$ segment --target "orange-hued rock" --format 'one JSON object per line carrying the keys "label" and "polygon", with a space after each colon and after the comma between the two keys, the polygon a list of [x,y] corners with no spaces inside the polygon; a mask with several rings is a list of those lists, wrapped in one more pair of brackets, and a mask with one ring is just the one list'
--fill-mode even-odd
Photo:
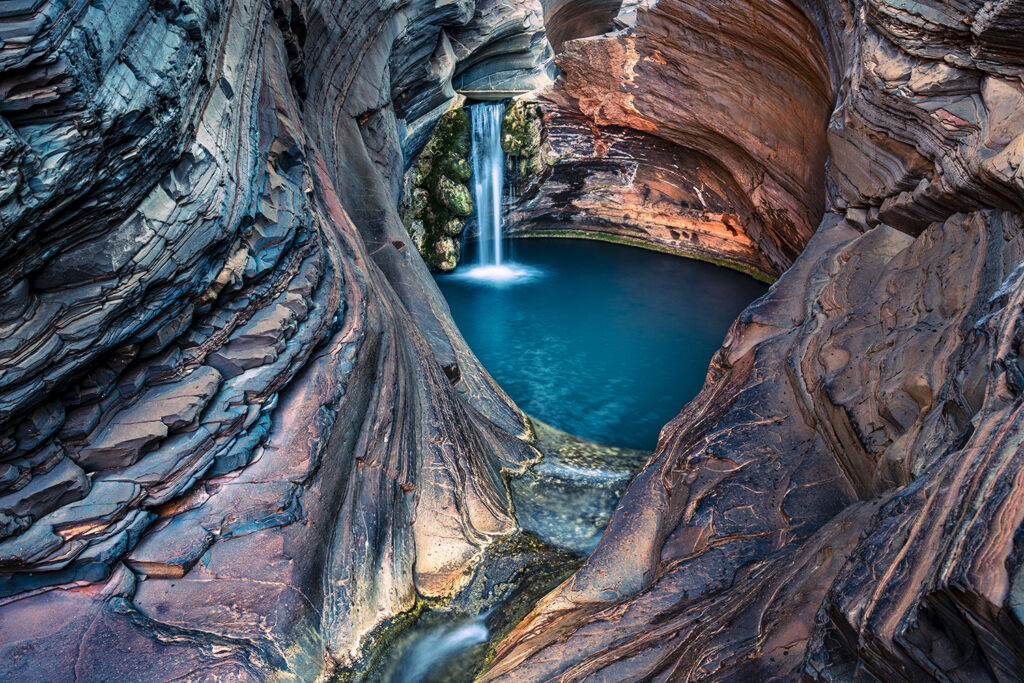
{"label": "orange-hued rock", "polygon": [[536,102],[543,114],[543,148],[540,155],[543,168],[536,178],[518,178],[517,195],[506,219],[509,232],[543,236],[549,234],[576,234],[648,245],[692,257],[720,260],[766,276],[778,275],[780,269],[768,259],[751,235],[764,233],[758,217],[748,199],[729,174],[715,160],[649,134],[618,126],[600,126],[581,113],[558,86],[540,94]]}
{"label": "orange-hued rock", "polygon": [[[1020,588],[1024,567],[1018,545],[1024,522],[1020,428],[1024,391],[1020,342],[1024,291],[1024,177],[1021,173],[1024,16],[1020,3],[962,6],[939,2],[774,3],[718,2],[697,7],[675,0],[654,0],[620,16],[621,31],[564,45],[565,89],[597,123],[634,126],[694,147],[721,161],[743,187],[744,164],[763,161],[766,140],[779,150],[770,202],[753,201],[792,218],[814,188],[793,161],[827,153],[825,216],[803,251],[769,293],[740,316],[711,365],[705,389],[663,430],[656,453],[624,495],[598,547],[579,571],[546,598],[499,644],[485,680],[828,680],[1019,680],[1024,662]],[[788,110],[775,85],[792,84],[778,69],[783,64],[802,80],[825,73],[837,100],[827,127],[806,120],[802,144],[793,121],[813,110],[793,86]],[[777,77],[752,87],[751,75],[774,69]],[[749,121],[740,121],[735,103],[745,96]],[[765,221],[767,233],[783,224]]]}
{"label": "orange-hued rock", "polygon": [[756,0],[707,3],[684,0],[661,0],[623,9],[618,22],[624,27],[608,35],[566,42],[556,60],[565,75],[564,90],[597,125],[621,126],[649,133],[686,148],[703,153],[724,168],[756,217],[751,235],[775,267],[786,268],[798,254],[820,220],[824,210],[825,129],[834,96],[825,50],[813,21],[797,5],[783,0]]}

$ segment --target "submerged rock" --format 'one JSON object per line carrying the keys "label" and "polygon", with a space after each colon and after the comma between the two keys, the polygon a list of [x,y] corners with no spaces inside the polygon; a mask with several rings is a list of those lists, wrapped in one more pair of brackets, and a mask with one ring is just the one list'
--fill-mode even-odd
{"label": "submerged rock", "polygon": [[629,449],[609,446],[573,436],[533,419],[537,446],[544,458],[520,474],[510,477],[509,485],[518,525],[553,546],[586,555],[593,551],[608,524],[615,506],[633,477],[643,466],[650,454]]}

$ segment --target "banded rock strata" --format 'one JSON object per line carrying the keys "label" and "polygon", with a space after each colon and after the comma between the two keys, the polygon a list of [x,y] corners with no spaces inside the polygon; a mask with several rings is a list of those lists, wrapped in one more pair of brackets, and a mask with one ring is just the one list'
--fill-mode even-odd
{"label": "banded rock strata", "polygon": [[[537,459],[528,422],[468,351],[396,214],[403,174],[460,88],[547,84],[549,50],[540,17],[558,27],[560,79],[546,93],[548,139],[567,150],[523,212],[571,217],[627,201],[644,208],[630,229],[656,243],[688,219],[697,177],[719,189],[701,220],[710,227],[728,210],[744,228],[724,248],[784,275],[736,324],[713,362],[704,391],[665,428],[657,451],[626,493],[593,555],[499,644],[486,680],[677,679],[1014,680],[1022,669],[1019,448],[1024,124],[1024,13],[1018,3],[784,0],[649,0],[619,5],[610,33],[572,40],[601,29],[612,5],[555,3],[142,0],[23,0],[0,7],[0,250],[0,677],[12,680],[311,679],[357,663],[366,633],[422,596],[445,597],[473,584],[472,568],[493,540],[516,530],[503,476]],[[610,203],[576,195],[572,174],[607,174],[613,186],[633,167],[643,182],[615,190]],[[563,184],[572,209],[552,205]]]}
{"label": "banded rock strata", "polygon": [[643,131],[621,126],[597,125],[580,111],[559,85],[535,94],[537,100],[517,100],[525,106],[536,106],[543,119],[535,124],[543,139],[530,173],[518,170],[527,160],[511,157],[515,167],[509,177],[516,191],[506,219],[510,234],[525,236],[580,236],[628,243],[726,264],[769,280],[781,272],[753,237],[764,232],[755,208],[730,174],[715,160]]}
{"label": "banded rock strata", "polygon": [[[777,249],[765,253],[779,259],[793,253],[823,191],[827,210],[812,240],[770,292],[741,315],[712,364],[704,390],[663,430],[657,451],[624,495],[600,544],[579,572],[548,597],[501,643],[486,680],[958,680],[1019,680],[1023,665],[1019,538],[1024,497],[1019,481],[1020,335],[1024,232],[1022,16],[1019,3],[951,5],[939,2],[758,3],[655,0],[620,13],[618,32],[564,45],[565,89],[595,123],[635,128],[692,147],[721,161],[755,204]],[[819,122],[832,92],[836,103],[826,126]]]}
{"label": "banded rock strata", "polygon": [[[457,589],[491,540],[514,529],[502,474],[536,458],[525,419],[468,352],[394,211],[404,152],[453,100],[451,78],[464,57],[481,64],[532,55],[537,31],[518,15],[495,44],[485,4],[377,4],[185,1],[96,3],[56,1],[7,3],[0,11],[0,69],[3,183],[0,198],[3,263],[0,271],[0,677],[6,680],[311,679],[356,660],[363,636],[379,622],[412,606],[416,595],[445,596]],[[419,100],[402,99],[408,82],[415,83]],[[463,36],[457,57],[450,48],[455,33]]]}

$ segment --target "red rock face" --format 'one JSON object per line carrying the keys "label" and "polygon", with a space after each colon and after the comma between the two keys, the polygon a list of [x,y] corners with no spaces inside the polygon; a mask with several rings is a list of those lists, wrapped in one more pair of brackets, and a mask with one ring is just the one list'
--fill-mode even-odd
{"label": "red rock face", "polygon": [[[413,606],[416,594],[443,598],[461,590],[484,549],[516,527],[503,477],[537,457],[528,421],[472,357],[395,213],[401,169],[452,96],[452,77],[475,83],[519,59],[532,79],[543,61],[536,2],[502,15],[501,3],[281,2],[7,3],[0,16],[0,526],[0,678],[10,681],[314,678],[357,659],[373,626]],[[1024,14],[1019,3],[782,2],[656,0],[620,10],[615,34],[565,42],[560,58],[566,95],[547,114],[553,141],[575,154],[552,166],[551,179],[637,176],[608,197],[545,186],[522,210],[535,216],[605,216],[652,242],[675,246],[696,233],[699,247],[785,272],[771,292],[741,315],[713,362],[706,387],[665,429],[656,452],[627,491],[594,555],[499,644],[487,680],[821,679],[826,680],[1016,680],[1024,668],[1021,619],[1021,312],[1024,308],[1024,88]],[[693,210],[698,180],[715,191],[699,211]]]}
{"label": "red rock face", "polygon": [[[567,88],[594,119],[668,136],[692,131],[691,145],[719,159],[741,180],[742,164],[730,164],[728,143],[715,150],[709,139],[736,141],[748,158],[765,161],[764,140],[780,149],[775,188],[759,206],[791,219],[816,203],[791,180],[812,178],[824,127],[789,127],[809,110],[797,87],[780,75],[751,90],[748,75],[786,63],[799,83],[831,82],[838,101],[827,127],[827,212],[805,250],[767,295],[741,315],[713,363],[707,386],[663,432],[658,449],[621,501],[604,538],[581,570],[542,602],[500,645],[486,680],[1017,680],[1024,669],[1017,587],[1024,572],[1017,547],[1024,497],[1018,482],[1019,346],[1024,179],[1016,162],[1024,139],[1020,8],[954,7],[943,4],[820,4],[797,8],[720,2],[702,15],[683,3],[660,0],[640,9],[634,25],[618,34],[566,45]],[[755,35],[775,54],[742,60],[730,47]],[[763,118],[780,83],[788,83],[798,105]],[[824,78],[825,55],[801,38],[813,20],[822,30],[832,79]],[[740,122],[735,102],[747,93],[751,119]],[[1000,54],[995,54],[992,12],[1000,16]],[[603,65],[611,77],[585,71],[589,59]],[[707,28],[696,39],[691,26]]]}
{"label": "red rock face", "polygon": [[712,158],[729,173],[758,217],[753,237],[776,268],[786,268],[799,253],[823,215],[825,130],[833,98],[825,52],[814,23],[795,5],[788,2],[721,2],[716,4],[664,1],[645,3],[621,18],[629,26],[608,36],[568,42],[556,61],[565,74],[565,90],[596,124],[622,126],[649,133]]}
{"label": "red rock face", "polygon": [[725,262],[768,278],[780,272],[750,235],[765,233],[753,207],[728,172],[714,160],[650,134],[617,126],[600,126],[581,113],[558,85],[538,96],[543,115],[545,167],[539,180],[524,185],[505,221],[511,233],[537,235],[575,235],[630,242],[693,257]]}

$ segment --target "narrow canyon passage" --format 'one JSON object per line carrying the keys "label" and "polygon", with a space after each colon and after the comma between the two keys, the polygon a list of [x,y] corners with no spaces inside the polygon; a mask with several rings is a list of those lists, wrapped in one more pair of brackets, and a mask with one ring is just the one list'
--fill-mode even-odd
{"label": "narrow canyon passage", "polygon": [[[1024,7],[1020,0],[898,3],[893,0],[413,0],[397,3],[338,0],[34,0],[0,5],[0,681],[681,681],[1015,681],[1024,669],[1021,444],[1024,278]],[[471,109],[490,106],[489,201],[473,189],[483,178]],[[589,344],[609,357],[642,356],[614,379]],[[503,286],[464,279],[475,265],[512,277]]]}

